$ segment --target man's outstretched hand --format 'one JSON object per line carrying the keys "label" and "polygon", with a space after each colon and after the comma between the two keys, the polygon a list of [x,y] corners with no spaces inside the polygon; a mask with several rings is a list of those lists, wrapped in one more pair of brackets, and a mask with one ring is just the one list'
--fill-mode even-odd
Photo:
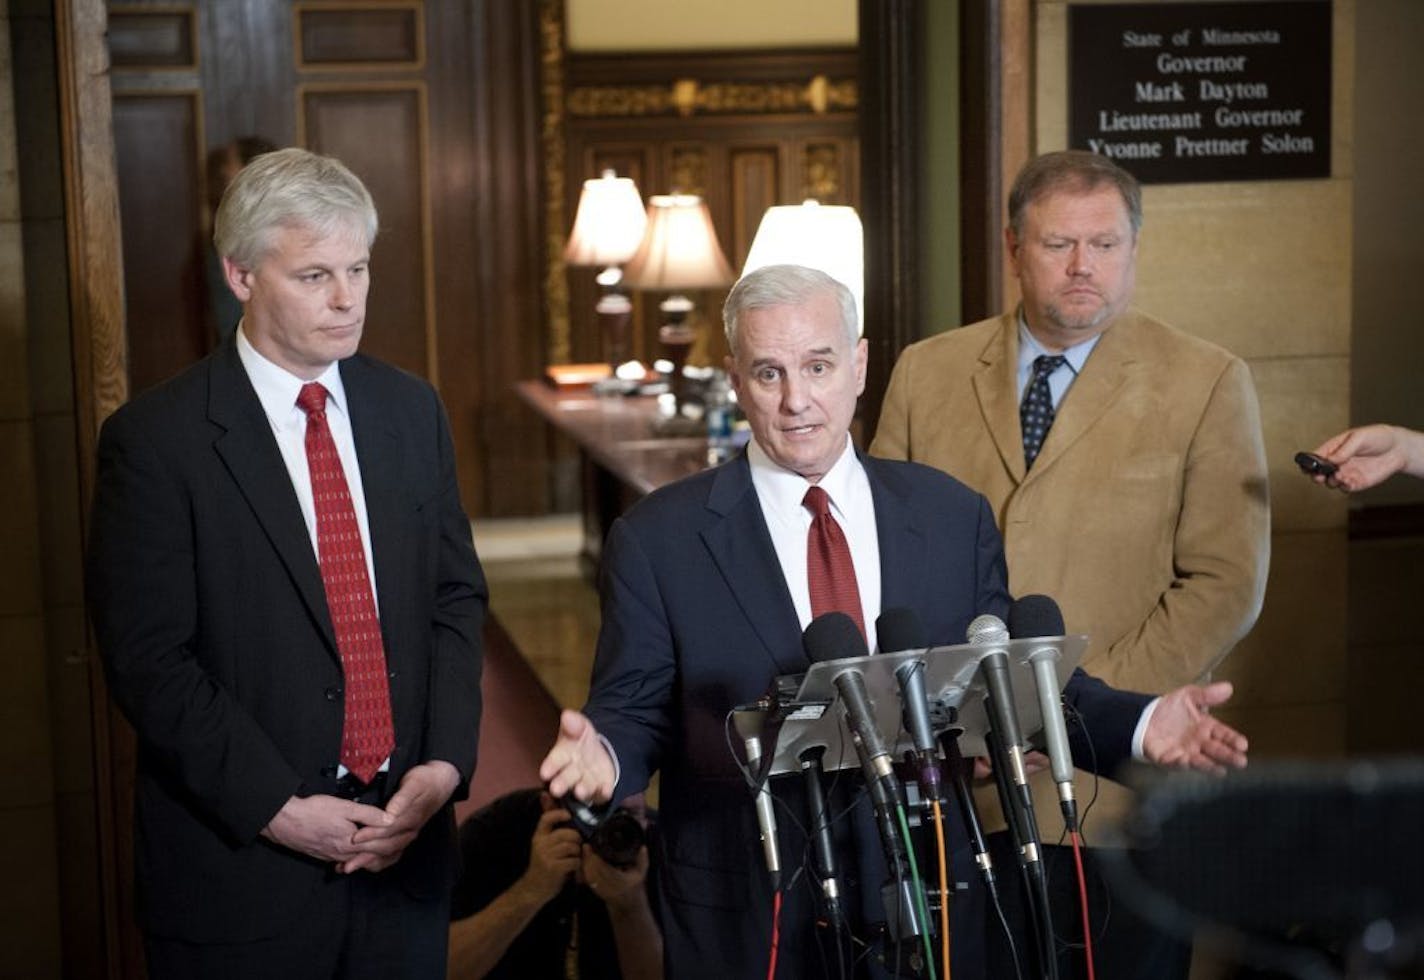
{"label": "man's outstretched hand", "polygon": [[1187,685],[1162,696],[1153,713],[1144,735],[1143,750],[1148,761],[1160,766],[1218,772],[1246,766],[1248,743],[1244,735],[1210,715],[1210,709],[1226,702],[1233,692],[1230,682],[1217,682],[1206,685]]}
{"label": "man's outstretched hand", "polygon": [[540,766],[540,779],[547,784],[549,793],[558,799],[570,793],[584,802],[603,803],[612,797],[615,775],[613,761],[590,720],[577,711],[565,709],[561,714],[559,732],[555,743]]}

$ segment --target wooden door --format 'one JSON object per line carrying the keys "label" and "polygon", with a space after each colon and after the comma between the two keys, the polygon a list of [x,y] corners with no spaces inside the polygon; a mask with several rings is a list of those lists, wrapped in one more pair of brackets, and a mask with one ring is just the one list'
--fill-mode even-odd
{"label": "wooden door", "polygon": [[472,514],[524,513],[542,508],[543,457],[523,450],[539,443],[536,420],[516,410],[512,382],[538,373],[545,361],[540,290],[542,235],[539,218],[540,162],[538,143],[539,5],[510,0],[455,4],[410,0],[207,0],[162,6],[113,0],[109,5],[114,127],[124,246],[129,376],[137,392],[193,363],[216,342],[204,257],[212,185],[204,163],[211,151],[238,137],[259,136],[277,145],[301,145],[342,159],[370,187],[382,227],[373,252],[373,284],[362,350],[436,383],[450,413],[465,505]]}

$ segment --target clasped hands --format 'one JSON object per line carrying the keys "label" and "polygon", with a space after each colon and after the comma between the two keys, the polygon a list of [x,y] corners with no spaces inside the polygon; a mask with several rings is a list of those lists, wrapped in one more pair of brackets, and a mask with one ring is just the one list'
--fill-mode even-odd
{"label": "clasped hands", "polygon": [[361,870],[377,872],[393,866],[432,815],[450,798],[460,779],[458,770],[449,762],[435,760],[412,767],[402,778],[398,789],[383,808],[326,795],[290,797],[261,833],[264,837],[293,850],[333,864],[337,873],[348,874]]}

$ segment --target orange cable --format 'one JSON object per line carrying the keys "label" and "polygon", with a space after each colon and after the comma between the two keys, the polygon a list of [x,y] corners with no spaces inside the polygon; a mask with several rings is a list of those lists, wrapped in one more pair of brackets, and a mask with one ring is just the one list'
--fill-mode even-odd
{"label": "orange cable", "polygon": [[950,935],[949,920],[950,888],[947,866],[942,810],[938,799],[933,799],[932,804],[935,821],[941,896],[941,942],[944,980],[950,980]]}

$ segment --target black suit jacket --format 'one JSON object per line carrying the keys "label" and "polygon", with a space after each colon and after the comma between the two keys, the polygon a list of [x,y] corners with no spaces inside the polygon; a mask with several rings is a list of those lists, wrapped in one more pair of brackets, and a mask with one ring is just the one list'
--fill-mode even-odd
{"label": "black suit jacket", "polygon": [[[333,790],[342,726],[341,668],[316,557],[271,427],[230,339],[205,360],[119,409],[102,427],[88,562],[88,599],[111,691],[138,734],[136,866],[141,926],[154,934],[198,941],[243,941],[269,935],[293,920],[329,868],[264,840],[259,833],[289,797]],[[447,422],[436,393],[426,383],[359,354],[340,365],[362,477],[389,676],[396,744],[391,760],[387,796],[411,766],[434,758],[449,761],[462,772],[461,797],[473,771],[480,713],[480,632],[488,596],[459,499]],[[454,853],[453,820],[446,807],[385,875],[416,893],[435,895],[449,885]]]}
{"label": "black suit jacket", "polygon": [[[733,760],[724,728],[728,710],[764,694],[775,677],[807,670],[799,623],[743,455],[721,467],[686,479],[647,497],[613,525],[603,554],[603,618],[587,714],[616,750],[621,768],[617,797],[637,792],[660,769],[661,887],[665,950],[674,977],[725,977],[765,972],[772,909],[749,792]],[[962,643],[970,620],[984,612],[1004,616],[1009,603],[1001,538],[985,499],[945,474],[921,465],[862,457],[874,500],[882,579],[882,608],[907,607],[917,611],[930,643]],[[1067,694],[1090,719],[1100,769],[1107,772],[1129,755],[1132,725],[1147,699],[1115,693],[1082,675],[1070,684]],[[817,976],[804,884],[783,907],[781,955],[788,976]],[[868,819],[845,831],[861,853],[867,916],[877,911],[883,863]],[[804,864],[805,842],[791,820],[805,820],[795,785],[776,790],[786,801],[781,824],[784,869]],[[979,957],[980,943],[956,934],[956,974]],[[959,847],[957,878],[973,881],[968,855]]]}

